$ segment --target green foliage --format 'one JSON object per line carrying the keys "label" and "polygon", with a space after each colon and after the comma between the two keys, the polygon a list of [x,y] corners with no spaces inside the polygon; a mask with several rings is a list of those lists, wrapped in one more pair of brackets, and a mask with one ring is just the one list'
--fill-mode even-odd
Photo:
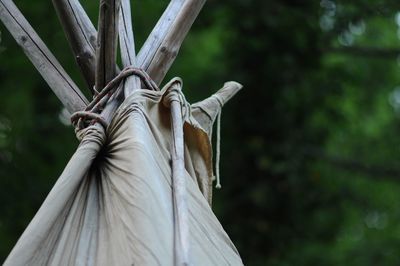
{"label": "green foliage", "polygon": [[[400,212],[397,204],[400,200],[400,169],[396,158],[400,158],[400,89],[399,62],[396,50],[400,37],[400,4],[391,0],[314,1],[248,0],[213,1],[209,0],[196,22],[167,78],[178,75],[184,79],[184,90],[191,102],[200,100],[219,88],[226,80],[237,80],[246,86],[224,109],[222,125],[222,190],[215,192],[214,210],[241,254],[246,265],[397,265],[400,261],[396,252],[400,243]],[[10,250],[43,201],[77,145],[72,128],[64,126],[60,121],[61,106],[6,30],[0,24],[0,203],[0,261],[5,259]],[[51,5],[48,1],[20,1],[19,6],[49,47],[78,84],[85,89]],[[147,0],[133,3],[134,24],[137,47],[141,46],[167,4],[167,0]],[[96,23],[98,2],[81,0],[92,19]]]}

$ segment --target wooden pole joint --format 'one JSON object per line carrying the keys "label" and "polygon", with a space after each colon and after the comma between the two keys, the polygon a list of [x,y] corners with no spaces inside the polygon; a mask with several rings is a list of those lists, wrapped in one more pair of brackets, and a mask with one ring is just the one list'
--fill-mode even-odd
{"label": "wooden pole joint", "polygon": [[[178,54],[181,45],[188,31],[204,4],[206,0],[171,0],[168,6],[152,31],[136,58],[134,47],[132,28],[130,20],[130,0],[100,0],[98,33],[78,0],[52,0],[73,52],[74,57],[89,88],[94,94],[93,86],[100,90],[116,75],[118,67],[116,65],[116,51],[118,35],[125,41],[127,47],[121,48],[126,58],[124,66],[131,65],[144,69],[156,83],[159,85]],[[88,102],[75,84],[38,36],[11,0],[0,0],[0,18],[54,92],[71,113],[84,109]],[[130,77],[133,82],[127,82],[128,87],[140,88],[140,82],[134,77]],[[121,15],[124,19],[124,27],[119,26],[126,31],[118,33],[118,26],[121,22]],[[119,105],[114,101],[114,107]]]}

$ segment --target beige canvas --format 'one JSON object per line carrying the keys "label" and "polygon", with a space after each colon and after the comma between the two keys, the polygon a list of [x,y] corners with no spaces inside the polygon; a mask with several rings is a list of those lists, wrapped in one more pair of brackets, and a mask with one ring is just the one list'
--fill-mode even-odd
{"label": "beige canvas", "polygon": [[[79,146],[39,210],[19,240],[7,259],[4,265],[174,265],[174,219],[171,162],[171,148],[174,137],[171,132],[170,109],[162,102],[166,92],[164,88],[162,91],[137,90],[125,100],[116,113],[106,131],[101,126],[93,125],[78,133],[83,137]],[[211,209],[212,179],[213,175],[210,136],[212,125],[218,112],[229,96],[226,87],[232,86],[234,93],[241,88],[237,83],[227,84],[220,92],[203,103],[181,109],[185,116],[184,130],[185,150],[185,176],[187,196],[190,257],[193,265],[243,265],[239,254]]]}

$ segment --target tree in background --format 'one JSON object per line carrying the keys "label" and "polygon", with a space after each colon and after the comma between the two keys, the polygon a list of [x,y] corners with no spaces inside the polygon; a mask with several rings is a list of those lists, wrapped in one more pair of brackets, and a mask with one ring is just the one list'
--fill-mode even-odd
{"label": "tree in background", "polygon": [[[220,87],[226,78],[233,77],[246,87],[223,111],[222,130],[222,190],[215,191],[214,210],[248,265],[398,265],[397,247],[400,243],[400,213],[396,203],[400,201],[400,167],[396,162],[400,156],[399,123],[400,105],[399,52],[400,4],[390,0],[317,1],[233,0],[226,2],[210,0],[190,33],[170,74],[184,78],[184,90],[192,102],[203,98]],[[1,24],[0,74],[0,260],[5,258],[56,180],[43,177],[57,177],[77,145],[72,129],[60,121],[61,106]],[[84,88],[51,3],[44,1],[18,1],[18,5],[74,79]],[[134,3],[135,31],[140,46],[168,1],[151,0]],[[96,19],[96,1],[82,1],[92,18]]]}

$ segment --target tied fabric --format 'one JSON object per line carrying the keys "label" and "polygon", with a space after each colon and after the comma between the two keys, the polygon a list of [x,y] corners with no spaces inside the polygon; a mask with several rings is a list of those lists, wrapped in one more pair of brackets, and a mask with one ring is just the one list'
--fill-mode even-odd
{"label": "tied fabric", "polygon": [[[171,131],[170,110],[162,104],[164,91],[138,90],[125,100],[118,110],[106,131],[102,127],[91,125],[85,129],[80,145],[44,202],[3,265],[174,265],[173,206],[171,176],[171,156],[170,149],[173,139]],[[188,218],[190,239],[191,255],[194,265],[243,265],[239,254],[212,211],[210,205],[210,193],[208,189],[212,175],[211,154],[211,146],[208,135],[194,117],[185,117],[184,131],[185,141],[185,177],[187,189]]]}

